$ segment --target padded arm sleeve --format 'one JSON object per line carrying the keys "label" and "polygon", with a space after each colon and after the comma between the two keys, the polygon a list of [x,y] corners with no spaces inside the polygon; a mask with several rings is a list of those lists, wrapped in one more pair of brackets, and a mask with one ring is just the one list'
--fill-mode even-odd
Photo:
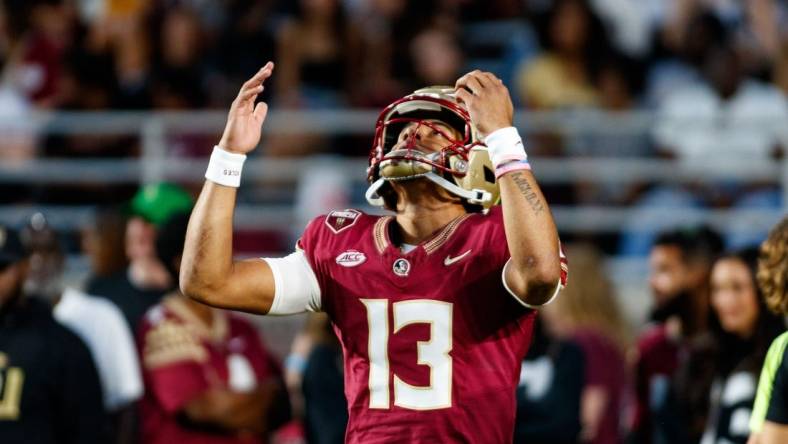
{"label": "padded arm sleeve", "polygon": [[304,251],[299,250],[283,258],[263,258],[271,268],[274,277],[275,289],[274,300],[268,315],[285,315],[301,313],[307,311],[321,311],[321,292],[317,278],[306,257]]}

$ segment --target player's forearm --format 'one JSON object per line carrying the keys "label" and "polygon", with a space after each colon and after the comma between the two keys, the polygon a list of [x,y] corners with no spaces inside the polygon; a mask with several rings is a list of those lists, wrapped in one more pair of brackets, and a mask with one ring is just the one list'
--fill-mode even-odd
{"label": "player's forearm", "polygon": [[180,271],[180,287],[184,294],[201,302],[216,305],[216,299],[221,289],[225,287],[225,280],[230,276],[232,268],[232,224],[236,194],[236,188],[218,185],[210,181],[206,181],[192,213],[189,223]]}
{"label": "player's forearm", "polygon": [[275,393],[272,388],[262,387],[248,393],[241,393],[223,389],[213,389],[204,393],[185,406],[183,411],[190,420],[198,423],[214,425],[226,430],[237,431],[251,431],[259,434],[265,430],[265,417]]}
{"label": "player's forearm", "polygon": [[505,174],[499,178],[506,236],[511,258],[511,262],[507,268],[507,282],[511,289],[525,302],[532,305],[540,305],[548,300],[555,290],[561,272],[557,229],[546,201],[532,173],[526,169]]}

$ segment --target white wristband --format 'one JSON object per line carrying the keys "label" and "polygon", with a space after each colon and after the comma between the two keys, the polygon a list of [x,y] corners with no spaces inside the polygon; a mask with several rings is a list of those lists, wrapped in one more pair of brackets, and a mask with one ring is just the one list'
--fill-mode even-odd
{"label": "white wristband", "polygon": [[497,168],[505,163],[513,161],[522,161],[527,160],[527,155],[525,151],[521,137],[515,127],[505,127],[497,130],[487,136],[484,142],[487,147],[494,168]]}
{"label": "white wristband", "polygon": [[205,178],[217,184],[236,188],[240,186],[242,168],[247,156],[243,154],[232,153],[215,146],[210,159],[208,167],[205,174]]}

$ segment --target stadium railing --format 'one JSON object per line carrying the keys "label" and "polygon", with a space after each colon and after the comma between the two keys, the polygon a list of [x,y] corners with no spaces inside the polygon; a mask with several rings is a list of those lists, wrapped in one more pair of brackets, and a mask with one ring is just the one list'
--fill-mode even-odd
{"label": "stadium railing", "polygon": [[[191,112],[80,112],[34,113],[24,119],[0,119],[0,134],[27,133],[39,139],[46,135],[133,135],[139,138],[142,149],[140,158],[110,159],[33,159],[22,162],[0,164],[0,184],[150,183],[165,180],[196,183],[202,180],[206,160],[201,158],[174,158],[168,152],[168,136],[174,134],[219,135],[227,118],[224,111],[195,111]],[[778,183],[782,191],[782,201],[788,204],[788,161],[778,162],[754,159],[745,163],[725,156],[704,159],[702,165],[650,157],[591,157],[531,158],[540,182],[546,184],[570,184],[580,181],[599,184],[670,183],[712,183],[729,181]],[[652,112],[608,113],[595,112],[519,112],[515,123],[526,135],[541,131],[558,131],[565,136],[592,134],[650,134],[656,116]],[[263,131],[268,135],[301,134],[372,136],[377,112],[372,110],[322,110],[318,111],[272,111]],[[675,209],[642,209],[638,212],[647,216],[651,210],[655,217],[644,217],[646,225],[639,228],[651,230],[677,225],[704,222],[723,230],[729,230],[734,220],[736,230],[749,229],[760,232],[778,220],[784,210],[764,209]],[[564,231],[596,233],[625,229],[630,221],[630,210],[624,207],[602,206],[552,206],[560,229]],[[315,162],[309,158],[279,158],[257,155],[250,159],[247,169],[255,172],[253,177],[244,177],[247,185],[256,180],[297,181],[300,173]],[[238,209],[236,221],[239,227],[290,227],[295,219],[292,205],[242,205]],[[89,206],[42,207],[57,226],[73,229],[85,223],[92,213]],[[332,159],[332,166],[348,172],[350,176],[363,182],[366,159]],[[22,215],[29,211],[29,206],[0,206],[0,222],[17,223]],[[763,119],[753,119],[753,125],[762,124]]]}
{"label": "stadium railing", "polygon": [[[531,159],[540,183],[553,185],[591,183],[608,186],[649,183],[674,184],[760,183],[769,183],[780,187],[783,205],[781,209],[637,208],[637,219],[633,221],[634,209],[621,206],[551,205],[561,231],[583,234],[615,233],[628,228],[652,231],[683,224],[707,223],[723,231],[764,232],[782,216],[788,203],[788,161],[752,160],[744,162],[719,155],[704,160],[701,165],[643,156],[626,157],[601,154],[588,157],[542,158],[534,155]],[[135,136],[140,141],[141,155],[136,158],[104,159],[53,159],[35,158],[20,162],[0,162],[0,186],[49,184],[53,186],[71,184],[142,184],[166,180],[195,184],[202,181],[206,158],[173,157],[168,145],[173,134],[205,135],[211,141],[220,134],[226,119],[224,110],[185,112],[80,112],[37,113],[0,120],[0,149],[3,135],[26,135],[39,141],[48,135]],[[268,156],[259,150],[249,161],[243,187],[266,188],[269,182],[287,183],[284,194],[268,203],[240,203],[236,213],[236,226],[242,229],[271,229],[289,233],[301,223],[295,203],[295,184],[306,169],[316,164],[313,158],[280,158]],[[592,112],[517,112],[516,124],[526,136],[541,132],[558,132],[563,136],[582,138],[586,135],[637,135],[649,137],[657,117],[653,112],[616,113]],[[269,116],[264,129],[266,135],[308,134],[372,136],[377,115],[375,110],[274,111]],[[649,304],[645,278],[647,266],[643,258],[610,258],[607,264],[629,319],[641,320]],[[0,223],[18,224],[34,211],[45,211],[54,227],[75,231],[91,222],[94,208],[90,206],[46,206],[23,204],[0,205]],[[345,172],[358,184],[363,184],[366,158],[331,158],[332,167]],[[73,269],[87,271],[88,264],[84,257],[72,256],[69,261]],[[752,125],[773,125],[767,116],[753,119]],[[681,122],[689,127],[697,121]],[[323,156],[316,162],[326,162]]]}

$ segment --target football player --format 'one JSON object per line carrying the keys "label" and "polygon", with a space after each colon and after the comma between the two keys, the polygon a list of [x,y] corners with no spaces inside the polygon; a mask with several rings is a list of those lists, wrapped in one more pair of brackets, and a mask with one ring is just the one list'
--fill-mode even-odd
{"label": "football player", "polygon": [[394,214],[376,217],[353,209],[334,211],[311,222],[297,243],[296,251],[287,257],[233,261],[232,248],[233,211],[244,158],[258,145],[268,108],[265,102],[254,103],[274,67],[270,62],[243,85],[230,110],[225,131],[211,157],[204,187],[190,219],[180,283],[185,294],[210,305],[261,314],[282,315],[322,310],[329,315],[344,351],[345,387],[349,413],[346,443],[498,443],[511,442],[515,415],[515,392],[521,363],[530,342],[536,308],[556,297],[565,282],[566,270],[554,221],[529,165],[523,143],[513,124],[513,107],[507,87],[491,73],[473,71],[460,78],[453,87],[427,87],[390,104],[380,115],[369,160],[367,201]]}

